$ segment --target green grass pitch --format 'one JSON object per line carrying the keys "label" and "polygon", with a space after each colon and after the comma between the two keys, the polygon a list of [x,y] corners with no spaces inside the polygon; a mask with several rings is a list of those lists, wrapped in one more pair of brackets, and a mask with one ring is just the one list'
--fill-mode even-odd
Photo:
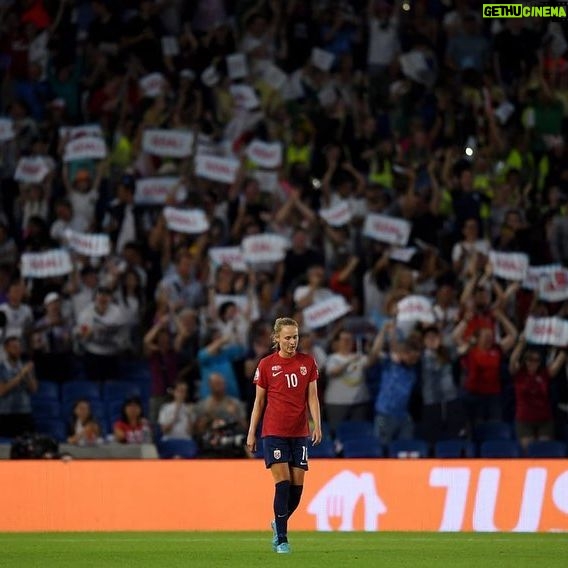
{"label": "green grass pitch", "polygon": [[289,555],[277,555],[271,551],[271,532],[236,532],[70,533],[5,533],[0,535],[0,567],[21,568],[81,567],[154,568],[198,567],[217,568],[248,568],[272,566],[284,566],[329,568],[368,567],[471,567],[478,568],[521,567],[542,568],[565,567],[568,557],[568,535],[564,534],[394,533],[340,533],[290,532],[290,541],[293,552]]}

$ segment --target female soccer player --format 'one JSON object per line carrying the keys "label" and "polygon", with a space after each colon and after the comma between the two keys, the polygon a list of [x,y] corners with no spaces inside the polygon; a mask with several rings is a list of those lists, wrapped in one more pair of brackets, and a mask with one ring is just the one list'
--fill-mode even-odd
{"label": "female soccer player", "polygon": [[320,410],[317,392],[318,369],[314,357],[297,351],[299,338],[297,321],[289,318],[277,318],[273,328],[273,342],[278,351],[261,359],[255,373],[256,394],[247,439],[247,447],[252,452],[256,451],[256,432],[263,413],[262,434],[266,467],[271,470],[275,485],[274,509],[275,517],[271,524],[273,532],[273,550],[278,553],[290,553],[287,537],[287,521],[300,502],[305,472],[308,468],[308,453],[309,431],[306,402],[314,424],[311,436],[312,445],[319,444],[322,438]]}

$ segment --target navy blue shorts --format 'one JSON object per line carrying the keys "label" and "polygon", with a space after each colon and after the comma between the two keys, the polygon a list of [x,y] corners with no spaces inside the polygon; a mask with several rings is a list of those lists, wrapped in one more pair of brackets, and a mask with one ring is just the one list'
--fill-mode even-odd
{"label": "navy blue shorts", "polygon": [[268,436],[263,438],[264,456],[266,467],[270,468],[272,464],[279,463],[288,463],[294,467],[308,471],[308,447],[309,437],[304,437],[294,438],[286,437]]}

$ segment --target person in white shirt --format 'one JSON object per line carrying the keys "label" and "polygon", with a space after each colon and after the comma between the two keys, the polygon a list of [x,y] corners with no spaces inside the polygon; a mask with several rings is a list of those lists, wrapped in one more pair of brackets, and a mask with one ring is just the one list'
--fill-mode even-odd
{"label": "person in white shirt", "polygon": [[163,434],[163,439],[191,439],[192,435],[195,418],[191,407],[187,404],[188,386],[185,381],[177,380],[172,390],[173,400],[162,405],[159,412],[158,423]]}
{"label": "person in white shirt", "polygon": [[298,308],[303,309],[311,305],[327,299],[333,296],[333,292],[324,285],[325,281],[325,270],[323,266],[319,265],[314,265],[307,269],[307,284],[298,286],[294,289],[293,296],[294,302]]}
{"label": "person in white shirt", "polygon": [[123,340],[126,335],[125,330],[127,323],[127,319],[123,310],[112,302],[112,290],[104,287],[98,287],[93,302],[85,307],[79,315],[75,332],[83,346],[85,352],[84,357],[86,375],[88,379],[98,381],[118,378],[118,357],[124,349]]}
{"label": "person in white shirt", "polygon": [[21,280],[16,280],[10,283],[7,293],[7,302],[0,304],[0,311],[4,313],[6,318],[6,322],[4,328],[4,337],[11,336],[15,336],[21,338],[24,342],[25,349],[25,340],[33,325],[33,314],[31,308],[27,304],[23,303],[25,292],[25,283]]}

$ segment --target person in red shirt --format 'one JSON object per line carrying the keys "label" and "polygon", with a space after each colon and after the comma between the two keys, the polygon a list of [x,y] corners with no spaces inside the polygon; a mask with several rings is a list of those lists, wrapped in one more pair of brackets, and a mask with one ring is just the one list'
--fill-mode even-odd
{"label": "person in red shirt", "polygon": [[559,351],[550,364],[546,366],[544,354],[533,346],[526,347],[526,341],[523,334],[512,353],[509,366],[515,389],[515,413],[517,436],[522,448],[526,451],[530,443],[537,440],[551,440],[554,433],[554,427],[549,388],[552,378],[559,373],[566,361],[566,351]]}
{"label": "person in red shirt", "polygon": [[320,409],[317,390],[318,368],[313,356],[297,352],[299,337],[299,324],[291,318],[277,318],[273,328],[273,344],[279,350],[261,359],[257,367],[254,377],[256,392],[247,439],[247,448],[254,453],[257,449],[257,429],[264,411],[261,434],[263,441],[266,467],[270,469],[275,483],[274,513],[275,517],[271,524],[273,532],[273,550],[278,553],[290,553],[287,535],[287,521],[299,504],[302,492],[305,472],[308,468],[308,445],[310,436],[307,411],[308,407],[314,425],[311,437],[312,445],[320,444],[322,437]]}
{"label": "person in red shirt", "polygon": [[465,374],[463,385],[463,401],[470,430],[478,423],[493,420],[501,420],[502,416],[501,401],[501,376],[503,357],[512,349],[517,338],[517,331],[514,325],[501,310],[495,309],[491,314],[503,330],[500,340],[496,342],[494,326],[485,326],[478,329],[473,336],[466,340],[463,335],[467,328],[471,317],[471,313],[459,322],[453,333],[458,345],[458,350],[462,355],[462,364]]}

